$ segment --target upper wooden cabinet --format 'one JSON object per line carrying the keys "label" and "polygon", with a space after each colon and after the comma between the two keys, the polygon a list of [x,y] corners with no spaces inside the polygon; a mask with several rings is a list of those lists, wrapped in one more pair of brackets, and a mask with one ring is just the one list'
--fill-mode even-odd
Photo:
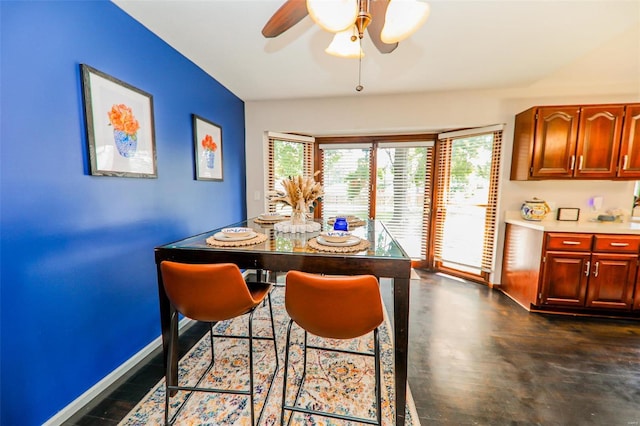
{"label": "upper wooden cabinet", "polygon": [[619,157],[619,169],[618,173],[619,177],[636,179],[640,178],[640,104],[634,104],[632,105],[627,105],[625,113],[623,134]]}
{"label": "upper wooden cabinet", "polygon": [[514,145],[511,172],[511,180],[566,179],[637,179],[640,175],[640,104],[624,105],[609,105],[565,106],[533,107],[515,116]]}
{"label": "upper wooden cabinet", "polygon": [[574,177],[583,177],[605,179],[615,177],[621,138],[624,113],[624,106],[606,105],[608,106],[590,106],[581,108],[574,172]]}
{"label": "upper wooden cabinet", "polygon": [[578,130],[579,108],[575,107],[565,108],[538,108],[535,118],[536,125],[535,127],[533,165],[531,172],[532,177],[572,177],[575,160],[575,153]]}

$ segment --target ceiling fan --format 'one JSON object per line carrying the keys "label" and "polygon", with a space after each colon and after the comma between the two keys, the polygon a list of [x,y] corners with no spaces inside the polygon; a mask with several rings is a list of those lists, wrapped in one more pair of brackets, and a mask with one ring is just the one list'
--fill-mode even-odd
{"label": "ceiling fan", "polygon": [[[350,26],[355,25],[354,34],[351,41],[355,41],[356,36],[362,39],[366,29],[373,43],[380,52],[384,54],[394,51],[398,45],[397,41],[382,40],[386,37],[382,34],[388,17],[387,11],[391,4],[391,0],[341,0],[332,3],[351,3],[357,7],[355,20]],[[292,27],[309,14],[319,25],[323,26],[314,13],[314,1],[296,0],[286,0],[284,4],[276,11],[263,28],[262,33],[265,38],[272,38],[278,36]],[[416,27],[408,34],[403,34],[402,40],[409,35],[423,23],[428,15],[428,5],[424,2],[421,7],[426,10],[423,17],[419,17],[419,22],[412,24]],[[402,1],[394,0],[392,8],[405,8]],[[406,20],[406,18],[400,18],[393,21]],[[404,21],[400,26],[406,26]],[[390,26],[396,23],[392,22]]]}
{"label": "ceiling fan", "polygon": [[276,37],[295,25],[308,14],[322,28],[335,34],[332,42],[325,50],[328,54],[348,58],[359,58],[358,83],[355,90],[359,92],[365,87],[361,84],[362,68],[362,40],[366,29],[373,43],[382,54],[393,52],[398,47],[398,42],[410,36],[425,22],[429,14],[429,5],[421,0],[286,0],[284,4],[278,9],[263,28],[262,33],[266,38]]}

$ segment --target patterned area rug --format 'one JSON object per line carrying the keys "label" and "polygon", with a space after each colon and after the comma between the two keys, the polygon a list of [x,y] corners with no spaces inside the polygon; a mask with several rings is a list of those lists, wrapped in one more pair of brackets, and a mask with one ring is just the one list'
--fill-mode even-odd
{"label": "patterned area rug", "polygon": [[[297,405],[355,416],[375,419],[374,371],[373,358],[314,350],[310,350],[308,356],[307,377]],[[257,419],[267,397],[266,407],[259,425],[280,425],[285,338],[288,317],[284,308],[284,288],[278,287],[272,293],[275,326],[278,339],[279,365],[271,393],[268,395],[268,385],[274,373],[275,355],[272,341],[254,340],[255,396],[255,415]],[[184,404],[176,420],[175,425],[250,425],[249,396],[195,392],[190,397],[188,392],[180,392],[172,398],[170,407],[172,415]],[[248,389],[248,341],[231,338],[215,338],[215,365],[199,385],[204,387]],[[380,329],[382,361],[382,412],[384,425],[393,425],[394,396],[393,351],[388,321],[386,321]],[[143,399],[118,425],[124,426],[158,424],[164,423],[164,378]],[[211,354],[208,334],[179,361],[179,384],[194,385],[210,364]],[[299,385],[302,368],[302,330],[294,324],[290,357],[290,368],[288,374],[287,403],[291,404]],[[361,351],[366,350],[373,351],[373,334],[350,341],[318,339],[309,334],[309,343]],[[290,425],[312,425],[316,426],[353,425],[357,423],[295,413]],[[214,333],[232,335],[246,335],[248,316],[218,323],[214,327]],[[268,305],[257,309],[254,315],[254,335],[271,336]],[[406,426],[415,426],[419,424],[410,390],[407,390]]]}

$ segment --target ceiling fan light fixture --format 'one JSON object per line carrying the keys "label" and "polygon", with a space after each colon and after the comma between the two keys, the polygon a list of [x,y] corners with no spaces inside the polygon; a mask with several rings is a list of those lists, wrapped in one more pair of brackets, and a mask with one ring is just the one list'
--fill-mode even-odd
{"label": "ceiling fan light fixture", "polygon": [[344,58],[359,58],[364,57],[364,53],[361,47],[361,45],[357,37],[354,37],[354,27],[349,28],[349,29],[336,33],[330,44],[325,50],[325,52],[331,55]]}
{"label": "ceiling fan light fixture", "polygon": [[385,22],[381,34],[381,40],[385,43],[389,44],[399,42],[407,38],[417,31],[417,30],[428,18],[430,11],[430,7],[428,3],[417,0],[390,0],[385,17]]}
{"label": "ceiling fan light fixture", "polygon": [[358,13],[358,0],[307,0],[306,3],[309,14],[315,23],[327,31],[336,33],[347,29],[354,24]]}

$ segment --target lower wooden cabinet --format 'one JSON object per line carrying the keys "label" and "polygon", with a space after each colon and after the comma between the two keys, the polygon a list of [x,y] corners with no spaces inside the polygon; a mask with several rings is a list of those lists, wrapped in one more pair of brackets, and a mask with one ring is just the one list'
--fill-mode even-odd
{"label": "lower wooden cabinet", "polygon": [[636,281],[638,259],[638,255],[608,254],[593,254],[591,257],[591,269],[588,284],[588,288],[585,306],[590,308],[631,310],[633,303],[633,298]]}
{"label": "lower wooden cabinet", "polygon": [[634,289],[636,285],[636,279],[638,255],[596,254],[573,252],[546,252],[540,300],[541,304],[548,305],[597,308],[602,309],[621,309],[628,310],[632,308]]}
{"label": "lower wooden cabinet", "polygon": [[[561,233],[543,232],[507,224],[501,290],[530,310],[562,311],[590,313],[625,312],[640,315],[640,235]],[[534,262],[522,262],[526,255],[532,260],[536,249],[541,254],[538,271]]]}
{"label": "lower wooden cabinet", "polygon": [[636,276],[636,280],[634,301],[633,310],[635,311],[639,311],[640,313],[640,265],[637,270]]}
{"label": "lower wooden cabinet", "polygon": [[587,291],[588,273],[591,255],[589,253],[571,252],[546,252],[544,259],[544,270],[543,274],[540,301],[541,305],[551,305],[580,307],[584,306]]}

